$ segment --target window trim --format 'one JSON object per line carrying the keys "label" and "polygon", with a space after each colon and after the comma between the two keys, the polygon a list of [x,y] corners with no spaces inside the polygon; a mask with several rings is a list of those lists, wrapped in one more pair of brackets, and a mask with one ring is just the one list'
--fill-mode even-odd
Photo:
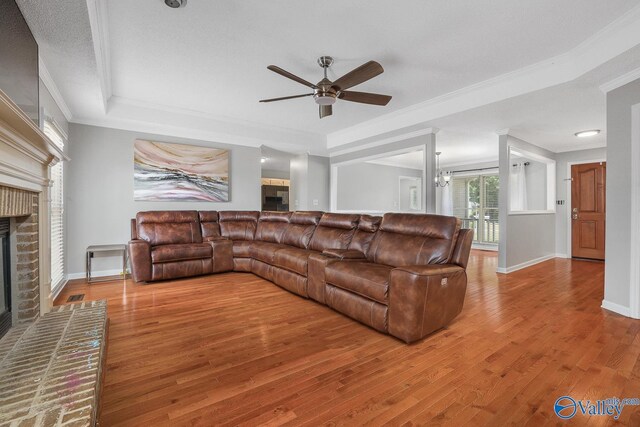
{"label": "window trim", "polygon": [[[64,260],[65,256],[65,250],[64,243],[66,231],[65,222],[64,182],[65,170],[64,162],[61,161],[50,167],[50,177],[53,182],[49,194],[49,220],[50,244],[49,246],[51,255],[50,266],[51,291],[54,294],[60,290],[66,283],[65,264]],[[43,125],[43,131],[56,147],[63,151],[67,141],[65,133],[53,118],[46,116]],[[54,233],[60,234],[58,238],[54,239]]]}

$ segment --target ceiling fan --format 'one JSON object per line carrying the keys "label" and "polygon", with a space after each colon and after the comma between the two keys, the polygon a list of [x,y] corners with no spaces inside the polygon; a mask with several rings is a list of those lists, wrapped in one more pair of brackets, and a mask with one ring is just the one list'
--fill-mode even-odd
{"label": "ceiling fan", "polygon": [[333,82],[327,78],[327,70],[334,62],[333,58],[329,56],[321,56],[317,61],[324,72],[324,78],[315,85],[281,68],[271,64],[267,68],[272,71],[311,88],[315,92],[306,94],[260,100],[260,102],[271,102],[304,97],[313,96],[315,101],[319,106],[319,115],[321,119],[332,114],[332,106],[338,98],[347,101],[355,102],[374,105],[385,106],[391,100],[392,96],[364,92],[348,91],[348,89],[369,80],[385,71],[379,63],[374,61],[370,61],[351,71]]}

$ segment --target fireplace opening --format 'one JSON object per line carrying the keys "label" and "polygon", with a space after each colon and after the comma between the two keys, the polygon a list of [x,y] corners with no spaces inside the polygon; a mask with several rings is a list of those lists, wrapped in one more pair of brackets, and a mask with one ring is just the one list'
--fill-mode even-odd
{"label": "fireplace opening", "polygon": [[12,324],[11,303],[11,284],[10,243],[10,237],[9,232],[10,226],[10,222],[9,218],[0,218],[0,338],[8,331]]}

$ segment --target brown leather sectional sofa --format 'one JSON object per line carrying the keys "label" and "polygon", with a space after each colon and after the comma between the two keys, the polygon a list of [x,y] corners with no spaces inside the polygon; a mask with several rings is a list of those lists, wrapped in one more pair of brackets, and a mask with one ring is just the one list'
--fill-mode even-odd
{"label": "brown leather sectional sofa", "polygon": [[460,221],[453,217],[391,213],[378,217],[366,215],[312,212],[202,211],[153,211],[138,213],[131,223],[132,240],[128,243],[134,281],[153,281],[230,271],[251,272],[303,297],[312,299],[384,333],[397,337],[408,343],[418,340],[450,323],[462,310],[466,289],[466,267],[473,237],[472,230],[460,230]]}

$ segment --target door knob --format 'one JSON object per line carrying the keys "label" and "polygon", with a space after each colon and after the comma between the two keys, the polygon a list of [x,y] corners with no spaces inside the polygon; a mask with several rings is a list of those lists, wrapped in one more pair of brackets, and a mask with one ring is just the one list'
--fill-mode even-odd
{"label": "door knob", "polygon": [[578,212],[578,208],[573,208],[572,211],[573,213],[577,213]]}
{"label": "door knob", "polygon": [[579,214],[576,213],[572,214],[572,218],[573,220],[577,220],[578,219],[578,215]]}

